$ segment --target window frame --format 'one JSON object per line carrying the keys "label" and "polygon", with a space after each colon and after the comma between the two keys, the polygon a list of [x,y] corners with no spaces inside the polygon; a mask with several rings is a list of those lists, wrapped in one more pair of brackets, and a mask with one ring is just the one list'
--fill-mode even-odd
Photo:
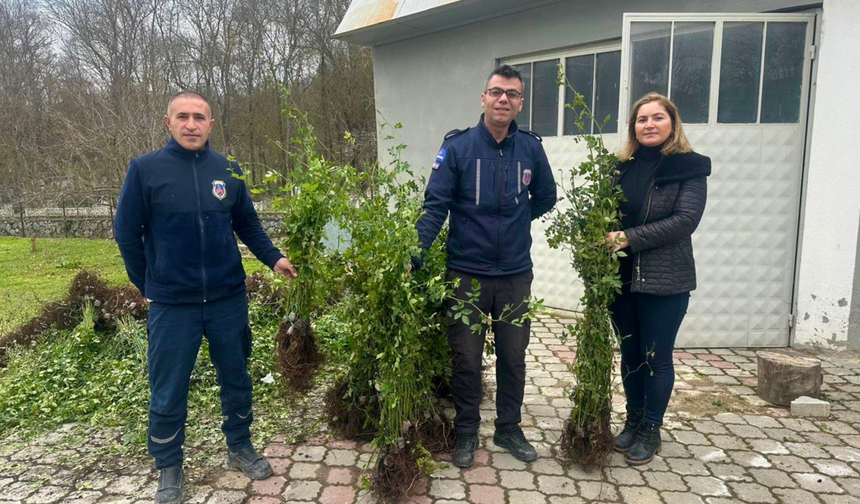
{"label": "window frame", "polygon": [[[797,122],[777,123],[761,123],[761,101],[763,93],[763,82],[768,23],[806,22],[806,36],[804,44],[809,50],[804,50],[803,73],[800,93],[801,97],[808,96],[810,88],[810,72],[815,46],[814,34],[816,19],[813,13],[720,14],[654,13],[624,13],[623,17],[622,40],[621,83],[619,107],[619,117],[626,123],[628,119],[630,106],[631,69],[629,54],[631,47],[631,23],[642,22],[672,22],[671,29],[669,64],[669,91],[671,100],[671,79],[673,59],[674,31],[675,23],[698,22],[715,22],[714,27],[708,117],[708,122],[691,124],[696,126],[721,127],[760,127],[770,125],[802,125],[806,123],[807,110],[802,107]],[[759,74],[758,99],[755,122],[747,123],[728,123],[718,122],[719,90],[723,41],[723,27],[726,22],[763,22],[762,50]]]}
{"label": "window frame", "polygon": [[[534,109],[531,105],[531,99],[534,88],[533,82],[534,78],[534,63],[541,62],[554,59],[564,65],[566,58],[590,55],[594,57],[593,72],[592,76],[593,82],[590,107],[594,107],[596,88],[596,56],[603,53],[622,52],[622,43],[619,38],[614,40],[602,43],[537,53],[522,56],[499,59],[499,63],[513,66],[527,64],[531,65],[532,69],[530,76],[531,80],[528,84],[529,96],[523,98],[530,100],[528,123],[531,129]],[[547,135],[547,138],[558,138],[578,136],[580,134],[572,135],[564,134],[565,91],[567,87],[559,85],[558,89],[557,134],[553,136]],[[619,73],[619,95],[621,95],[621,87],[623,74]],[[623,63],[624,57],[621,53],[621,69],[623,72]],[[618,122],[618,131],[620,131],[622,122]]]}

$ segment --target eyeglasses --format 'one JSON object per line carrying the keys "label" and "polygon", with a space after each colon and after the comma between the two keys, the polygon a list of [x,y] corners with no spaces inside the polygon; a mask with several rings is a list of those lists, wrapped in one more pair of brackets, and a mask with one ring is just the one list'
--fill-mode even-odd
{"label": "eyeglasses", "polygon": [[499,98],[503,94],[507,95],[508,99],[513,100],[517,100],[523,97],[522,93],[514,89],[504,90],[498,87],[492,87],[494,88],[487,89],[486,92],[488,95],[494,98]]}

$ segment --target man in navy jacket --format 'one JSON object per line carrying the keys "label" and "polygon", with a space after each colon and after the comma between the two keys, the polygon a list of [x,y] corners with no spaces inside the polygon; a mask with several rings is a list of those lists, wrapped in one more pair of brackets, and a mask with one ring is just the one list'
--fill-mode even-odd
{"label": "man in navy jacket", "polygon": [[[422,248],[429,248],[448,217],[449,232],[446,244],[448,277],[461,279],[454,297],[464,300],[474,278],[481,283],[480,310],[498,321],[506,305],[517,308],[512,315],[517,318],[528,310],[532,272],[530,223],[553,207],[556,201],[556,188],[552,172],[538,134],[519,129],[514,119],[522,108],[524,87],[520,73],[511,66],[503,65],[492,72],[481,95],[483,113],[476,127],[448,132],[433,164],[425,196],[424,213],[416,225]],[[538,456],[519,428],[525,381],[525,350],[528,344],[530,323],[517,327],[505,322],[493,322],[497,360],[497,392],[494,442],[525,462],[533,460]],[[449,343],[452,351],[452,386],[456,415],[454,421],[457,438],[452,462],[459,467],[471,467],[478,442],[477,433],[480,422],[481,366],[485,334],[474,335],[467,325],[453,318],[449,308],[447,319]],[[412,267],[420,267],[421,259],[416,257]],[[479,321],[474,313],[470,325]]]}
{"label": "man in navy jacket", "polygon": [[252,348],[243,270],[234,231],[260,261],[289,279],[297,274],[290,261],[281,254],[262,229],[243,180],[232,176],[242,174],[237,164],[209,147],[208,139],[214,121],[207,101],[198,93],[182,91],[171,98],[164,121],[172,136],[164,147],[132,159],[119,197],[115,222],[115,237],[130,280],[149,302],[147,356],[150,390],[148,448],[160,472],[156,503],[179,503],[182,495],[182,459],[189,379],[204,334],[207,339],[219,384],[228,464],[256,480],[272,475],[271,465],[251,447],[249,427],[252,421],[252,383],[245,364]]}

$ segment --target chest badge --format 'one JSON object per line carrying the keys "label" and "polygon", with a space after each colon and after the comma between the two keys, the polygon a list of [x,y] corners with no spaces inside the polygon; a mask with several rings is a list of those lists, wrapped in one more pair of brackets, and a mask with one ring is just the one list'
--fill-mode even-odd
{"label": "chest badge", "polygon": [[217,199],[222,200],[226,197],[227,192],[226,189],[226,185],[224,181],[220,180],[212,180],[212,193]]}
{"label": "chest badge", "polygon": [[532,171],[530,168],[526,168],[523,172],[522,177],[522,183],[527,186],[529,185],[532,177]]}

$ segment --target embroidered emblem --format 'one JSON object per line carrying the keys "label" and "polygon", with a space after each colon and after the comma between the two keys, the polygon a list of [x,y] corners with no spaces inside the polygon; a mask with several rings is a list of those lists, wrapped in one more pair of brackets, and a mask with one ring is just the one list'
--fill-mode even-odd
{"label": "embroidered emblem", "polygon": [[436,158],[436,162],[441,163],[443,162],[446,154],[445,148],[441,148],[437,154]]}
{"label": "embroidered emblem", "polygon": [[440,166],[440,163],[438,162],[434,162],[431,167],[434,170],[438,170]]}
{"label": "embroidered emblem", "polygon": [[221,201],[226,197],[226,185],[224,181],[220,180],[212,180],[212,194]]}
{"label": "embroidered emblem", "polygon": [[532,171],[530,168],[526,168],[523,172],[522,181],[524,185],[528,186],[531,180],[532,176]]}

